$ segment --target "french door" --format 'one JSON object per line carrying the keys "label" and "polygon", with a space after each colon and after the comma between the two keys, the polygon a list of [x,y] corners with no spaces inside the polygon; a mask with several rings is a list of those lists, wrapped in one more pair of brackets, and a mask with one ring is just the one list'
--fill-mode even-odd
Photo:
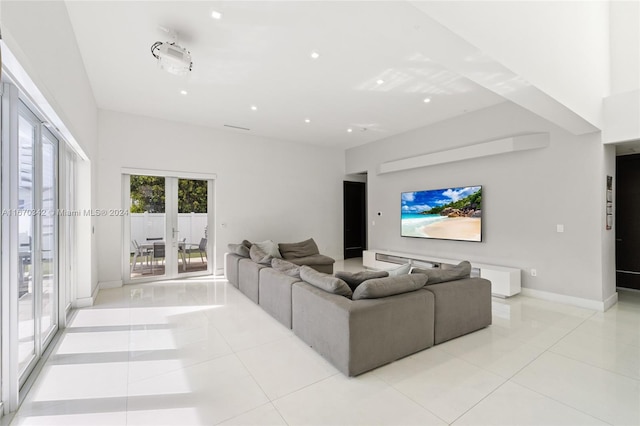
{"label": "french door", "polygon": [[135,282],[212,274],[214,270],[212,248],[213,198],[214,180],[213,176],[177,176],[155,171],[136,171],[123,174],[123,185],[125,221],[123,256],[123,274],[125,282]]}

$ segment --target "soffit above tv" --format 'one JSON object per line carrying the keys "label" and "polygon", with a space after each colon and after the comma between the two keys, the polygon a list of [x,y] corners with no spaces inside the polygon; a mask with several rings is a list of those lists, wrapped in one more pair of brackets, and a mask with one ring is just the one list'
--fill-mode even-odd
{"label": "soffit above tv", "polygon": [[549,145],[550,137],[549,133],[536,133],[532,134],[518,135],[484,142],[453,149],[419,155],[412,157],[387,162],[380,164],[378,174],[382,174],[436,165],[506,153],[520,151],[544,148]]}

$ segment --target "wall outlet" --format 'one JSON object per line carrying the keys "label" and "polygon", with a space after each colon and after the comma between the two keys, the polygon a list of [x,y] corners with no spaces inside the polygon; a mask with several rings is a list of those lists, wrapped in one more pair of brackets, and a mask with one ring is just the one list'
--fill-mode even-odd
{"label": "wall outlet", "polygon": [[564,225],[562,224],[557,224],[556,227],[557,232],[559,233],[563,233],[564,231]]}
{"label": "wall outlet", "polygon": [[531,271],[530,272],[532,277],[536,277],[537,275],[537,270],[535,269],[531,269]]}

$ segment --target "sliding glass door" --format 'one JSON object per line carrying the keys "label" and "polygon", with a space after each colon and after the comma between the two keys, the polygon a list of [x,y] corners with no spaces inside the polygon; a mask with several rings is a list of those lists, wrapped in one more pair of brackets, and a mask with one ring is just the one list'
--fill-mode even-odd
{"label": "sliding glass door", "polygon": [[[55,129],[49,127],[42,113],[29,98],[11,80],[11,76],[3,74],[0,89],[0,201],[2,213],[0,217],[1,246],[0,277],[0,349],[1,397],[0,406],[5,413],[18,409],[21,395],[28,387],[29,377],[53,341],[59,328],[64,326],[73,294],[74,274],[77,267],[75,261],[75,218],[60,214],[60,209],[70,212],[75,210],[75,158]],[[66,290],[60,287],[60,271],[65,273]],[[63,223],[64,241],[59,238],[61,218],[66,218]],[[60,172],[62,176],[65,190],[61,191]]]}
{"label": "sliding glass door", "polygon": [[125,223],[125,246],[124,250],[126,267],[125,278],[126,282],[145,280],[211,274],[212,268],[209,262],[209,222],[212,218],[209,213],[212,202],[213,179],[185,178],[162,175],[139,174],[123,174],[123,186],[125,210],[129,212],[129,216]]}
{"label": "sliding glass door", "polygon": [[19,165],[18,200],[18,212],[25,213],[18,216],[19,255],[18,262],[18,312],[19,326],[18,330],[19,348],[19,372],[22,377],[36,357],[35,338],[35,291],[34,283],[35,279],[34,256],[35,217],[28,212],[35,212],[35,162],[34,153],[36,146],[36,134],[37,122],[27,112],[21,109],[19,119],[18,161]]}
{"label": "sliding glass door", "polygon": [[58,184],[58,140],[44,127],[40,121],[24,104],[20,104],[18,111],[18,184],[17,190],[18,202],[16,210],[19,246],[18,251],[17,279],[18,337],[18,360],[19,380],[22,384],[43,352],[57,330],[58,322],[57,310],[58,306],[57,291],[58,279],[57,214]]}
{"label": "sliding glass door", "polygon": [[57,214],[58,186],[58,175],[57,171],[58,159],[58,141],[45,128],[41,140],[41,187],[39,192],[42,214],[39,226],[41,239],[39,262],[41,268],[39,289],[40,293],[39,307],[40,327],[39,333],[42,347],[46,347],[47,342],[51,339],[57,328],[58,290],[58,218]]}

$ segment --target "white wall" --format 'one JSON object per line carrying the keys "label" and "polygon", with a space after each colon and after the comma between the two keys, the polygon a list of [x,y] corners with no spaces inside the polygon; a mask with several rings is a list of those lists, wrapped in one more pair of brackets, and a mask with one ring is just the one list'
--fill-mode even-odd
{"label": "white wall", "polygon": [[605,126],[603,130],[603,139],[605,143],[615,143],[636,140],[640,140],[640,2],[624,1],[611,1],[610,6],[610,13],[611,21],[610,32],[611,96],[604,98],[604,112]]}
{"label": "white wall", "polygon": [[[78,208],[85,209],[95,207],[96,180],[97,172],[94,161],[97,157],[97,107],[75,38],[64,1],[10,1],[2,0],[0,4],[2,37],[7,46],[58,116],[64,123],[88,158],[79,165],[78,172],[81,177],[79,187]],[[78,219],[78,286],[76,296],[80,299],[88,299],[97,287],[96,250],[97,241],[92,234],[93,220],[89,217],[83,217]]]}
{"label": "white wall", "polygon": [[[602,232],[601,239],[602,243],[601,247],[602,261],[602,300],[605,301],[615,296],[617,302],[616,289],[616,273],[615,236],[616,232],[615,213],[615,200],[616,198],[615,189],[617,185],[616,178],[616,150],[614,145],[603,145],[602,172],[599,173],[603,177],[600,184],[601,190],[600,200],[606,200],[606,176],[613,176],[613,215],[614,221],[612,229],[608,230],[603,226],[601,228]],[[602,220],[606,225],[606,209],[603,202],[603,207],[601,207]]]}
{"label": "white wall", "polygon": [[[216,204],[216,258],[218,271],[223,267],[223,257],[227,243],[237,243],[245,239],[256,241],[271,239],[277,242],[292,242],[314,237],[321,252],[335,258],[342,258],[342,182],[344,175],[344,151],[266,139],[234,132],[229,132],[110,111],[99,110],[99,208],[120,208],[122,204],[121,177],[122,168],[134,168],[181,171],[216,174],[215,190]],[[119,218],[101,218],[97,221],[100,239],[98,272],[100,282],[121,280],[122,222]]]}
{"label": "white wall", "polygon": [[640,89],[640,2],[634,1],[610,1],[610,15],[611,19],[610,36],[611,48],[610,52],[611,70],[611,94],[633,91]]}
{"label": "white wall", "polygon": [[602,128],[602,98],[609,94],[609,6],[607,1],[415,1],[416,6],[524,79],[565,105],[598,128]]}
{"label": "white wall", "polygon": [[59,116],[65,123],[89,158],[94,158],[97,152],[97,108],[93,94],[76,41],[64,1],[7,1],[3,0],[0,4],[2,15],[1,27],[3,39]]}
{"label": "white wall", "polygon": [[[346,173],[368,172],[368,218],[375,218],[376,225],[369,224],[369,248],[428,254],[445,258],[468,259],[483,263],[523,268],[523,286],[531,289],[597,301],[616,290],[610,281],[603,291],[603,278],[612,278],[613,264],[603,262],[613,251],[613,230],[603,234],[605,173],[612,173],[613,151],[604,149],[598,134],[575,136],[510,103],[505,103],[384,140],[348,150],[346,156]],[[400,237],[400,193],[406,191],[442,188],[483,184],[483,243],[478,243],[407,238]],[[468,145],[512,135],[532,132],[550,132],[551,142],[548,148],[511,153],[380,175],[376,174],[378,165],[383,162]],[[556,233],[556,224],[564,224],[565,233]],[[532,268],[537,268],[538,276],[534,278],[527,273]]]}

